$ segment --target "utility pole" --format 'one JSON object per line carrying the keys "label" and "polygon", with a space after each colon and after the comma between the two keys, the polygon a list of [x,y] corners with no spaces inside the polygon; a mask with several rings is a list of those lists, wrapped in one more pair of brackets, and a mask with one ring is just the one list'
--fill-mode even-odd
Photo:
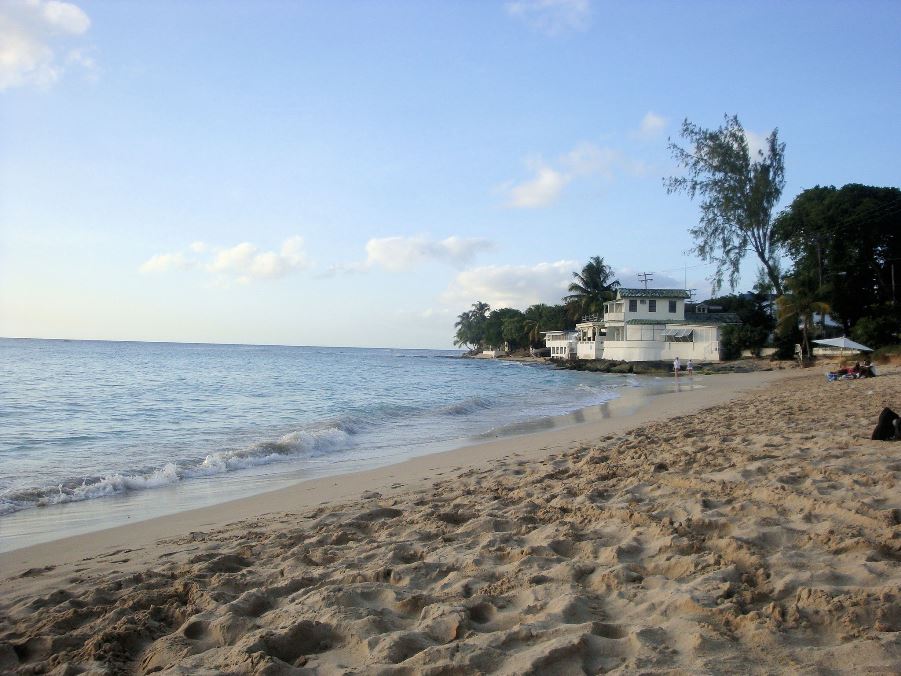
{"label": "utility pole", "polygon": [[653,280],[653,272],[648,273],[644,272],[642,273],[638,273],[637,277],[640,277],[645,289],[649,288],[648,287],[648,283]]}

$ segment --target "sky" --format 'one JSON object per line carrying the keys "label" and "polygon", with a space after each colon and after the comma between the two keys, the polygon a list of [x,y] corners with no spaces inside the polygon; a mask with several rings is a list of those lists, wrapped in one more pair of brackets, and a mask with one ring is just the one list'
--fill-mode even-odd
{"label": "sky", "polygon": [[[695,288],[700,299],[709,295],[713,267],[694,256],[688,230],[698,222],[698,205],[683,195],[667,195],[662,178],[680,173],[666,147],[685,119],[712,129],[736,113],[753,147],[775,128],[786,145],[786,182],[780,208],[814,185],[899,185],[901,82],[901,3],[810,1],[705,2],[568,0],[233,2],[0,0],[0,336],[16,337],[425,348],[451,347],[456,317],[478,299],[497,307],[560,302],[573,273],[593,255],[602,256],[625,286],[638,285],[638,272],[653,272],[652,286]],[[738,291],[753,287],[757,266],[747,259]]]}

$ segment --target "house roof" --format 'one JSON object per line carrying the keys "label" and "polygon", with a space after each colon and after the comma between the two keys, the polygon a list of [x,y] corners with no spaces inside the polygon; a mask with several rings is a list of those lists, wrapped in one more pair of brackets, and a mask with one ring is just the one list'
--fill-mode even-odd
{"label": "house roof", "polygon": [[629,319],[624,322],[630,325],[672,325],[676,324],[703,325],[740,324],[741,322],[737,314],[733,313],[685,313],[685,320],[653,319]]}
{"label": "house roof", "polygon": [[694,313],[686,312],[685,315],[686,322],[696,324],[712,324],[716,325],[723,324],[740,324],[742,323],[739,317],[736,313],[730,313],[726,312],[720,313]]}
{"label": "house roof", "polygon": [[620,288],[616,290],[618,299],[629,298],[690,298],[690,293],[684,289],[654,289],[632,288]]}

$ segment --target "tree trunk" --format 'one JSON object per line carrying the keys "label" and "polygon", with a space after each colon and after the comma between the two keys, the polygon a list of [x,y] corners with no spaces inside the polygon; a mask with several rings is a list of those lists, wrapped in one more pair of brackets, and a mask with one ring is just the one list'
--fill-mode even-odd
{"label": "tree trunk", "polygon": [[783,288],[777,272],[770,263],[765,256],[758,252],[758,256],[764,266],[769,280],[777,296],[783,295]]}

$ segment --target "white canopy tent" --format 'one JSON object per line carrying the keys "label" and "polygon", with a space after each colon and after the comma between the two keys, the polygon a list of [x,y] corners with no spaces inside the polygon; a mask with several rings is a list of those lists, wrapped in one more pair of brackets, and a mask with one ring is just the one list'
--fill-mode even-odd
{"label": "white canopy tent", "polygon": [[860,351],[872,352],[873,349],[842,336],[843,337],[829,339],[813,340],[812,342],[819,345],[842,348],[842,352],[845,349]]}

